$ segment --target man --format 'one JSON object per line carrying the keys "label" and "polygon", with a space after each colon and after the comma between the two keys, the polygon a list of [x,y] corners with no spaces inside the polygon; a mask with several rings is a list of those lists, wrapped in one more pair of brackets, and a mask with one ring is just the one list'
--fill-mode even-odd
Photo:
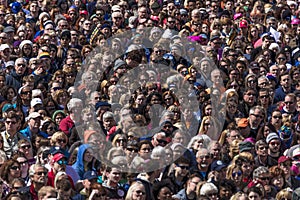
{"label": "man", "polygon": [[282,112],[283,114],[286,113],[292,116],[292,120],[295,124],[298,120],[298,117],[299,113],[296,109],[297,105],[297,101],[296,96],[294,93],[290,93],[285,96],[284,101],[285,106],[283,107]]}
{"label": "man", "polygon": [[150,158],[153,147],[152,143],[150,141],[146,140],[143,140],[139,142],[138,145],[138,155],[145,160],[151,159]]}
{"label": "man", "polygon": [[41,52],[38,57],[39,61],[38,61],[36,66],[33,70],[32,74],[34,75],[34,82],[36,86],[39,83],[48,83],[51,78],[50,74],[48,72],[51,68],[51,61],[50,54],[47,52]]}
{"label": "man", "polygon": [[92,93],[91,91],[89,102],[90,105],[95,107],[96,104],[101,101],[101,93],[97,91],[93,91]]}
{"label": "man", "polygon": [[62,120],[59,126],[59,127],[64,133],[68,135],[70,134],[70,130],[75,124],[76,123],[80,123],[81,121],[81,112],[83,107],[83,103],[81,99],[75,98],[73,98],[68,102],[67,107],[69,114],[67,117]]}
{"label": "man", "polygon": [[114,76],[116,76],[119,80],[127,71],[126,63],[122,60],[121,59],[117,59],[114,64]]}
{"label": "man", "polygon": [[201,179],[199,175],[197,174],[192,174],[189,178],[186,185],[186,188],[184,188],[177,193],[176,195],[173,195],[173,198],[182,200],[191,199],[196,199],[197,195],[196,193],[197,191],[197,186],[201,181]]}
{"label": "man", "polygon": [[238,110],[247,116],[249,114],[250,110],[250,108],[254,106],[256,102],[256,90],[255,90],[251,88],[247,88],[243,93],[243,101],[240,102],[238,106]]}
{"label": "man", "polygon": [[212,162],[211,155],[206,148],[202,148],[198,150],[196,154],[196,158],[197,166],[191,169],[192,173],[199,173],[204,181],[204,179],[205,179],[209,170],[209,166],[211,163]]}
{"label": "man", "polygon": [[10,74],[6,76],[6,85],[12,86],[18,90],[22,85],[22,80],[23,78],[26,74],[27,68],[27,64],[25,59],[23,58],[19,58],[15,61],[15,65],[13,70]]}
{"label": "man", "polygon": [[271,197],[275,197],[276,196],[276,192],[275,188],[270,186],[270,173],[268,168],[266,167],[260,166],[254,170],[253,173],[253,180],[250,184],[250,185],[254,183],[261,183],[265,190],[267,196]]}
{"label": "man", "polygon": [[107,166],[105,171],[106,173],[107,180],[105,180],[102,184],[103,187],[108,190],[108,195],[109,199],[125,199],[126,193],[124,189],[119,185],[119,181],[121,180],[122,175],[120,170],[119,167],[115,166]]}
{"label": "man", "polygon": [[31,95],[32,91],[30,87],[28,86],[24,86],[20,88],[18,92],[21,98],[21,100],[22,110],[26,117],[29,111],[31,99]]}
{"label": "man", "polygon": [[[66,166],[68,162],[67,161],[67,157],[65,155],[61,153],[58,153],[54,155],[50,161],[50,164],[51,168],[49,172],[48,173],[48,180],[47,185],[54,187],[55,177],[58,172],[65,172],[66,174]],[[68,178],[71,183],[72,185],[73,183],[73,182],[72,178],[68,175]]]}
{"label": "man", "polygon": [[41,120],[42,116],[37,112],[34,112],[30,113],[27,119],[28,123],[28,126],[24,129],[19,132],[25,137],[30,140],[34,140],[37,136],[41,136],[44,138],[48,138],[48,134],[40,130]]}
{"label": "man", "polygon": [[288,93],[292,93],[293,91],[293,89],[291,85],[292,83],[291,78],[288,72],[282,73],[279,77],[280,86],[275,90],[274,103],[274,104],[278,102],[283,101],[285,97]]}
{"label": "man", "polygon": [[112,15],[112,22],[114,27],[115,25],[118,29],[119,30],[120,30],[124,28],[124,18],[122,13],[120,12],[113,12]]}
{"label": "man", "polygon": [[280,152],[281,142],[279,136],[278,137],[277,133],[269,133],[266,139],[266,143],[268,144],[268,155],[272,158],[276,160],[278,160],[279,156],[280,156]]}
{"label": "man", "polygon": [[64,30],[61,32],[60,39],[60,44],[61,44],[58,48],[57,54],[58,56],[58,65],[61,69],[63,64],[63,63],[65,60],[67,56],[67,52],[70,47],[69,42],[70,44],[71,38],[71,34],[69,30]]}
{"label": "man", "polygon": [[163,147],[168,143],[166,139],[166,134],[163,132],[157,132],[159,133],[155,133],[152,138],[151,142],[154,147],[158,146],[162,146]]}
{"label": "man", "polygon": [[211,88],[209,88],[206,90],[208,93],[209,94],[211,93],[213,89],[217,89],[221,92],[224,92],[225,90],[224,86],[223,85],[222,76],[222,72],[218,69],[214,69],[211,73],[211,79],[212,83],[213,83]]}
{"label": "man", "polygon": [[190,167],[189,166],[190,161],[186,158],[183,156],[181,156],[172,164],[174,169],[174,171],[169,175],[167,179],[168,179],[172,182],[173,186],[173,192],[176,193],[177,193],[184,188],[184,185],[187,180],[187,176],[189,172]]}
{"label": "man", "polygon": [[38,200],[38,193],[43,186],[46,186],[48,178],[48,170],[43,165],[39,164],[34,164],[30,166],[29,172],[29,176],[31,181],[30,190],[30,194],[31,194],[33,199],[36,200]]}
{"label": "man", "polygon": [[4,65],[5,64],[10,60],[11,51],[12,51],[9,45],[7,44],[1,44],[0,47],[0,57]]}
{"label": "man", "polygon": [[17,115],[15,111],[9,111],[5,119],[5,131],[1,132],[1,135],[3,139],[3,145],[4,151],[7,157],[10,158],[14,152],[18,150],[18,142],[22,139],[28,139],[22,135],[22,134],[18,132],[18,128],[20,127],[20,119],[18,115]]}
{"label": "man", "polygon": [[268,155],[268,147],[267,143],[263,140],[260,140],[255,143],[256,156],[257,155],[254,160],[255,160],[255,164],[257,167],[260,166],[270,167],[276,165],[277,163],[277,161],[273,159],[273,158]]}
{"label": "man", "polygon": [[[249,60],[255,60],[255,59],[260,52],[262,52],[262,50],[267,49],[268,49],[270,45],[274,40],[274,39],[273,35],[269,33],[266,33],[261,36],[262,38],[262,45],[254,49],[253,50],[251,53],[251,59]],[[276,56],[272,55],[271,56],[273,58]],[[274,54],[274,52],[270,51],[272,53],[270,54]]]}
{"label": "man", "polygon": [[260,106],[255,106],[250,109],[250,110],[248,119],[251,130],[250,133],[250,137],[256,138],[257,134],[261,128],[261,124],[263,121],[264,116],[263,115],[263,108]]}
{"label": "man", "polygon": [[233,128],[229,129],[229,130],[227,134],[227,138],[226,139],[229,145],[230,143],[230,146],[233,140],[237,140],[241,139],[241,135],[238,129]]}

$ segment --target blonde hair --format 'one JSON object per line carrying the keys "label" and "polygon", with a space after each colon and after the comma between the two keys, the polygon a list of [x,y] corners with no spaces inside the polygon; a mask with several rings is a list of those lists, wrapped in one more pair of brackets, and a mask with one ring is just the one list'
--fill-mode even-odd
{"label": "blonde hair", "polygon": [[62,138],[66,139],[67,143],[68,142],[68,138],[64,132],[60,131],[56,132],[55,132],[52,136],[50,140],[50,142],[52,146],[56,144],[54,143],[56,143],[58,139]]}

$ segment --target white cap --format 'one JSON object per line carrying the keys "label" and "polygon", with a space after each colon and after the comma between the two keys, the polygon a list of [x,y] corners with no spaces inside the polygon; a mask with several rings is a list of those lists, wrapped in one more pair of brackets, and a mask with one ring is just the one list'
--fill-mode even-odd
{"label": "white cap", "polygon": [[9,50],[10,48],[11,47],[7,44],[1,44],[0,47],[0,51],[2,51],[8,48]]}
{"label": "white cap", "polygon": [[39,98],[33,98],[30,103],[30,105],[32,108],[37,105],[39,104],[43,104],[41,99]]}

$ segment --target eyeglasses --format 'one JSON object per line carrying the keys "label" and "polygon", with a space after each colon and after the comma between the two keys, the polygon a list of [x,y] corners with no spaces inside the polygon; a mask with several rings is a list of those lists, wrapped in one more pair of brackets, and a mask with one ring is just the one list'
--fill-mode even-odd
{"label": "eyeglasses", "polygon": [[272,116],[273,118],[278,119],[282,119],[282,116]]}
{"label": "eyeglasses", "polygon": [[208,155],[204,155],[206,156],[199,156],[200,159],[205,159],[203,158],[208,159],[211,157]]}
{"label": "eyeglasses", "polygon": [[278,147],[280,144],[280,142],[276,142],[274,141],[269,143],[273,146],[277,145]]}
{"label": "eyeglasses", "polygon": [[10,168],[10,169],[15,170],[20,170],[20,167],[18,166],[13,166],[11,167]]}
{"label": "eyeglasses", "polygon": [[64,139],[57,139],[57,143],[66,143],[66,140]]}
{"label": "eyeglasses", "polygon": [[136,191],[135,192],[139,195],[145,195],[146,193],[144,191],[138,190]]}
{"label": "eyeglasses", "polygon": [[167,141],[160,139],[156,139],[159,144],[167,144]]}
{"label": "eyeglasses", "polygon": [[126,142],[126,140],[124,139],[118,139],[115,141],[120,142]]}
{"label": "eyeglasses", "polygon": [[60,165],[67,165],[68,162],[65,160],[60,160],[56,162]]}
{"label": "eyeglasses", "polygon": [[13,125],[17,123],[16,121],[5,121],[6,124],[13,124]]}
{"label": "eyeglasses", "polygon": [[39,176],[44,175],[46,176],[48,173],[45,171],[41,171],[39,172],[35,172],[35,174]]}
{"label": "eyeglasses", "polygon": [[251,96],[255,96],[255,94],[253,93],[246,93],[246,95]]}
{"label": "eyeglasses", "polygon": [[260,96],[260,98],[268,98],[270,96],[266,95],[262,95],[264,96]]}
{"label": "eyeglasses", "polygon": [[145,152],[146,151],[150,152],[151,150],[151,148],[142,148],[144,149],[140,149]]}
{"label": "eyeglasses", "polygon": [[188,170],[189,168],[189,166],[182,165],[178,165],[176,166],[182,169]]}
{"label": "eyeglasses", "polygon": [[240,171],[236,172],[233,172],[232,175],[234,177],[243,175],[242,174],[242,172]]}
{"label": "eyeglasses", "polygon": [[19,163],[21,166],[25,166],[28,162],[29,161],[22,161],[24,162],[19,162]]}
{"label": "eyeglasses", "polygon": [[263,118],[261,115],[253,114],[250,115],[255,116],[255,118]]}
{"label": "eyeglasses", "polygon": [[16,65],[20,67],[21,65],[21,67],[25,67],[27,65],[20,63]]}
{"label": "eyeglasses", "polygon": [[286,104],[293,104],[295,102],[283,102]]}
{"label": "eyeglasses", "polygon": [[267,146],[263,146],[258,148],[260,150],[268,149],[268,147]]}
{"label": "eyeglasses", "polygon": [[267,177],[259,177],[259,179],[264,180],[269,180],[271,178]]}
{"label": "eyeglasses", "polygon": [[19,147],[22,149],[30,149],[32,147],[29,145],[24,145]]}
{"label": "eyeglasses", "polygon": [[128,151],[137,153],[138,151],[138,149],[134,148],[127,148]]}

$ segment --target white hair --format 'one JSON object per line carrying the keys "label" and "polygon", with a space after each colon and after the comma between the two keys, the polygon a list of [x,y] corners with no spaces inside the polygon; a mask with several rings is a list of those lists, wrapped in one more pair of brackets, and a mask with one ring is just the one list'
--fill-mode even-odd
{"label": "white hair", "polygon": [[208,183],[203,184],[200,190],[200,195],[208,195],[208,194],[213,192],[217,193],[218,192],[218,188],[212,183],[208,182]]}

